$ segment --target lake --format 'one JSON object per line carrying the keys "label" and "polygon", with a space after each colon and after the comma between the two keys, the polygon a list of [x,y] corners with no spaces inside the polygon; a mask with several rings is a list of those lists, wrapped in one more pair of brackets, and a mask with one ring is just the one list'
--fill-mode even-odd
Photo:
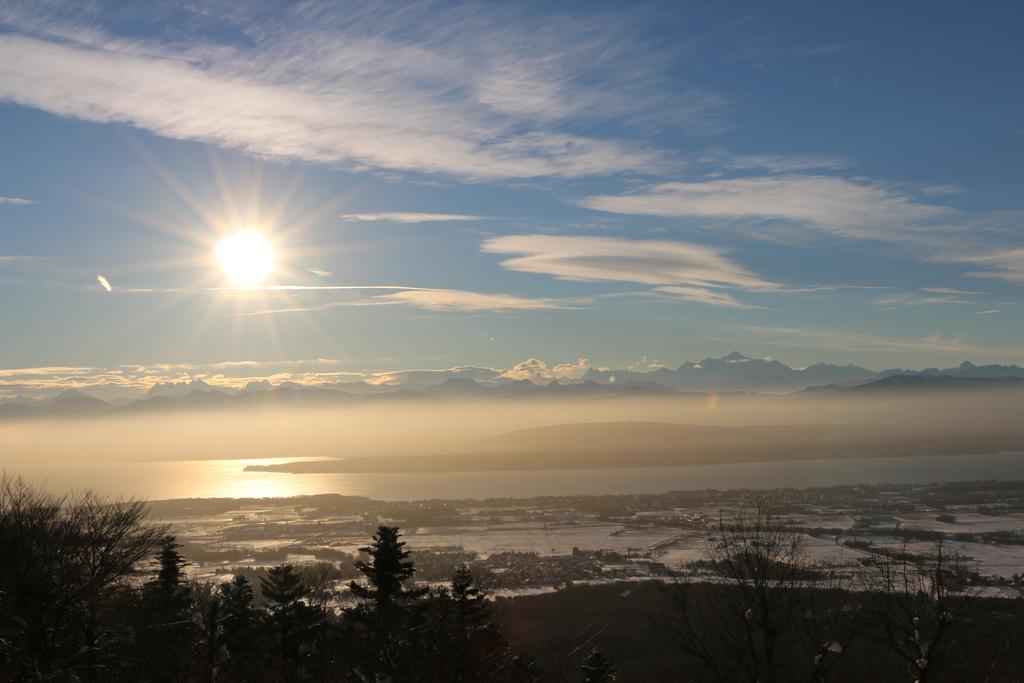
{"label": "lake", "polygon": [[385,500],[407,500],[441,498],[530,497],[543,495],[657,493],[673,490],[751,488],[804,487],[865,483],[934,483],[947,481],[1024,479],[1024,453],[1001,454],[814,460],[656,468],[481,472],[463,473],[356,473],[298,474],[242,471],[246,465],[286,462],[304,458],[126,462],[20,463],[3,466],[7,473],[21,476],[56,493],[89,488],[114,496],[130,496],[154,500],[196,497],[277,497],[324,493],[356,495]]}

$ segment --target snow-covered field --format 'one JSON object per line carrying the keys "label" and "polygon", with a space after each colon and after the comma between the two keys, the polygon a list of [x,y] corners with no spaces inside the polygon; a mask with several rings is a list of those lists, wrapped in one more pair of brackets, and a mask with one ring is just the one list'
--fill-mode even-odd
{"label": "snow-covered field", "polygon": [[844,546],[836,542],[835,537],[829,536],[817,536],[804,535],[805,550],[809,559],[815,563],[826,563],[842,565],[846,565],[868,555],[868,553]]}
{"label": "snow-covered field", "polygon": [[[984,576],[1000,576],[1009,578],[1016,574],[1024,574],[1024,545],[1000,545],[972,542],[964,542],[945,539],[942,552],[947,556],[960,555],[973,570]],[[875,547],[881,549],[888,548],[894,550],[902,549],[905,540],[897,536],[862,536],[858,539],[871,541]],[[935,555],[935,544],[929,541],[911,541],[906,543],[906,551],[918,555]],[[845,536],[842,540],[849,540],[852,536]]]}
{"label": "snow-covered field", "polygon": [[786,515],[786,519],[799,526],[835,529],[848,529],[854,527],[855,521],[853,516],[845,514],[792,514]]}
{"label": "snow-covered field", "polygon": [[936,519],[939,513],[916,513],[896,515],[902,526],[916,529],[940,531],[946,533],[984,533],[1002,531],[1024,531],[1024,514],[1016,513],[996,516],[967,512],[950,512],[957,520],[953,523],[943,522]]}
{"label": "snow-covered field", "polygon": [[484,555],[507,551],[526,552],[535,552],[541,555],[569,555],[574,547],[584,550],[642,550],[666,541],[684,532],[680,529],[662,528],[624,530],[623,525],[595,525],[537,528],[467,528],[460,531],[442,528],[430,528],[418,529],[406,535],[405,539],[410,548],[458,547]]}
{"label": "snow-covered field", "polygon": [[[970,542],[960,542],[946,540],[943,551],[948,555],[958,554],[972,559],[968,563],[982,575],[1011,577],[1015,574],[1024,574],[1024,546],[1002,546]],[[908,544],[908,551],[915,553],[926,554],[935,552],[933,544],[926,542],[914,542]]]}
{"label": "snow-covered field", "polygon": [[670,567],[679,567],[687,563],[705,559],[705,548],[703,542],[698,539],[689,539],[671,547],[666,551],[658,555],[658,561]]}
{"label": "snow-covered field", "polygon": [[[804,535],[804,548],[810,561],[816,563],[836,563],[844,565],[848,564],[868,554],[861,551],[849,548],[836,543],[834,537],[819,537]],[[697,560],[706,559],[704,538],[699,534],[691,534],[676,541],[663,552],[658,553],[657,560],[671,567],[678,567]]]}

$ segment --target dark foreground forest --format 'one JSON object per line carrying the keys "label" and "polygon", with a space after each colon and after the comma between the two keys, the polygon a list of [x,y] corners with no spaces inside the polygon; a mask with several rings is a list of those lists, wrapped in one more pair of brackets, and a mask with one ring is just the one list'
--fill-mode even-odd
{"label": "dark foreground forest", "polygon": [[91,494],[57,499],[11,478],[0,481],[0,681],[761,681],[1018,681],[1024,679],[1024,601],[982,597],[956,557],[945,554],[940,541],[928,556],[899,551],[852,568],[813,564],[788,525],[757,505],[724,518],[710,534],[699,573],[662,582],[569,586],[550,594],[513,598],[490,596],[464,565],[455,567],[446,586],[416,583],[415,557],[405,549],[398,528],[380,525],[354,565],[361,578],[346,583],[331,563],[248,569],[218,584],[188,579],[188,560],[167,528],[149,523],[144,503],[106,500]]}

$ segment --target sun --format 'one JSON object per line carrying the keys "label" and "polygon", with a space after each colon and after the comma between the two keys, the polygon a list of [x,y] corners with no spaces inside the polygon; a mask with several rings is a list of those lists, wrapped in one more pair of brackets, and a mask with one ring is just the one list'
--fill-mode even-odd
{"label": "sun", "polygon": [[230,281],[237,286],[250,287],[261,283],[272,274],[275,264],[274,250],[269,240],[259,231],[252,229],[245,229],[228,235],[217,243],[215,250],[216,256],[224,272]]}

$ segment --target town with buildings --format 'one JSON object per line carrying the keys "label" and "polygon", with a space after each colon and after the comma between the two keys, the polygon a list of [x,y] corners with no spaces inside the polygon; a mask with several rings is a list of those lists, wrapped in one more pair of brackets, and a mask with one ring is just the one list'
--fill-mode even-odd
{"label": "town with buildings", "polygon": [[168,524],[182,546],[196,578],[210,578],[287,563],[298,565],[329,564],[339,582],[356,577],[354,563],[378,524],[399,526],[417,564],[417,581],[445,581],[457,565],[468,564],[484,586],[496,593],[551,591],[571,584],[663,579],[707,573],[706,546],[718,524],[757,505],[798,532],[808,564],[852,569],[899,552],[927,556],[941,539],[946,554],[956,557],[974,583],[997,595],[1016,596],[1024,585],[1024,482],[985,481],[928,485],[848,486],[796,489],[673,492],[654,495],[579,496],[509,499],[389,502],[335,494],[273,499],[201,499],[151,502],[152,519]]}

